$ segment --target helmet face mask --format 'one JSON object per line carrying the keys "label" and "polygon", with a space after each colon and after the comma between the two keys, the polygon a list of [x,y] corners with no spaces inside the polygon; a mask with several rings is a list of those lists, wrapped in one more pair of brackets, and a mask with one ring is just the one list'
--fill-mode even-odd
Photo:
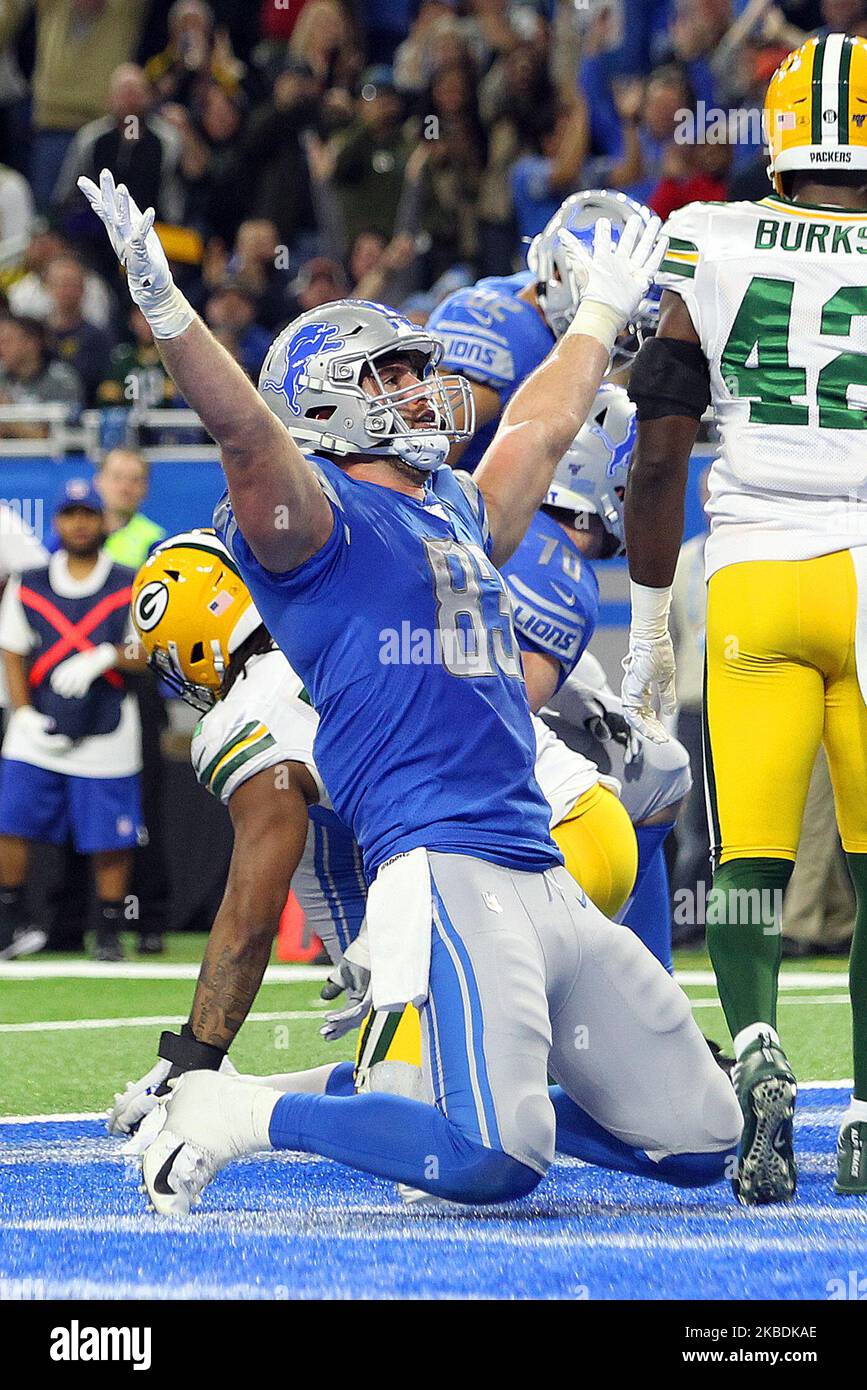
{"label": "helmet face mask", "polygon": [[[472,436],[475,424],[474,403],[468,381],[457,374],[442,376],[436,371],[443,352],[441,341],[394,311],[365,301],[342,300],[305,314],[284,329],[269,349],[259,380],[259,391],[300,447],[340,456],[357,453],[373,456],[395,456],[426,470],[443,462],[451,442]],[[420,381],[408,387],[388,390],[376,363],[405,360],[410,370],[420,365]],[[427,406],[431,419],[414,427],[405,417],[421,402]],[[364,387],[371,382],[378,388],[375,395]]]}
{"label": "helmet face mask", "polygon": [[233,653],[262,624],[260,616],[228,550],[212,530],[186,532],[163,541],[148,557],[132,581],[131,616],[151,669],[187,703],[200,712],[207,712],[220,698],[223,680]]}
{"label": "helmet face mask", "polygon": [[[637,214],[647,223],[652,215],[649,210],[623,193],[604,190],[587,190],[568,197],[543,230],[531,241],[527,254],[528,268],[536,279],[539,304],[548,326],[556,338],[560,338],[569,326],[579,306],[584,285],[578,282],[568,263],[558,236],[562,230],[570,230],[584,247],[588,273],[593,252],[594,227],[599,218],[608,218],[612,228],[612,241],[616,243],[630,216]],[[633,359],[644,338],[654,333],[658,322],[660,290],[653,286],[639,308],[634,321],[628,325],[615,349],[612,366],[621,367]]]}

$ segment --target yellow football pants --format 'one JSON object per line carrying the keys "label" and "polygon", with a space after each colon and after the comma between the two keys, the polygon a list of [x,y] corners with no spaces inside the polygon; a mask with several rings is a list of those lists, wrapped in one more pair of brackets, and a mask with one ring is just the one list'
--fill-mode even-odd
{"label": "yellow football pants", "polygon": [[[614,793],[597,783],[579,798],[572,809],[552,831],[552,836],[563,854],[567,870],[602,912],[613,918],[627,900],[636,877],[638,854],[635,833],[627,812]],[[364,1088],[372,1067],[381,1061],[400,1062],[421,1067],[421,1039],[419,1017],[414,1007],[408,1005],[402,1014],[371,1012],[361,1026],[356,1054],[356,1085]]]}
{"label": "yellow football pants", "polygon": [[858,684],[855,662],[856,578],[849,550],[797,561],[751,561],[730,565],[713,574],[708,589],[705,725],[705,768],[715,863],[746,857],[795,859],[808,788],[820,741],[824,741],[834,792],[838,824],[845,850],[867,853],[867,707]]}

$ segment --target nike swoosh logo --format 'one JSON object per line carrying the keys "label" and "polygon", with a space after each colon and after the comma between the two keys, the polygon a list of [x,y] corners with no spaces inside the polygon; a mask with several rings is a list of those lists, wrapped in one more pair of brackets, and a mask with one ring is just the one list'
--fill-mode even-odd
{"label": "nike swoosh logo", "polygon": [[177,1191],[168,1185],[168,1180],[174,1160],[184,1146],[182,1141],[172,1152],[162,1166],[157,1174],[153,1184],[154,1190],[162,1195],[177,1195]]}
{"label": "nike swoosh logo", "polygon": [[571,607],[576,605],[577,597],[574,593],[565,592],[557,585],[552,583],[552,588],[562,602]]}

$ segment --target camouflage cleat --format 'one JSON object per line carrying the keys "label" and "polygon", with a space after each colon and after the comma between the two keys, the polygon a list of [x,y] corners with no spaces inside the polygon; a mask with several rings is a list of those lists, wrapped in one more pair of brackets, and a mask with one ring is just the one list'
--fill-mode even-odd
{"label": "camouflage cleat", "polygon": [[854,1121],[842,1126],[837,1139],[837,1171],[833,1189],[838,1193],[867,1195],[867,1121]]}
{"label": "camouflage cleat", "polygon": [[793,1119],[797,1085],[784,1051],[767,1035],[760,1035],[744,1052],[734,1067],[732,1079],[744,1118],[744,1127],[738,1150],[738,1169],[732,1185],[739,1202],[745,1206],[790,1200],[794,1194],[797,1178],[793,1141]]}

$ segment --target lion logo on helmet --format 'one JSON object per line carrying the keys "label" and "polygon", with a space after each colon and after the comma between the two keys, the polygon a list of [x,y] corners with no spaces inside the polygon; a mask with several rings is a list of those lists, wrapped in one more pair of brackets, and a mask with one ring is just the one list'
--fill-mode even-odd
{"label": "lion logo on helmet", "polygon": [[263,381],[261,388],[262,392],[271,391],[283,395],[292,414],[300,415],[302,410],[296,402],[307,362],[311,357],[323,352],[336,351],[344,346],[344,340],[338,336],[339,330],[336,325],[326,322],[316,322],[302,326],[290,341],[287,351],[287,369],[281,382]]}

